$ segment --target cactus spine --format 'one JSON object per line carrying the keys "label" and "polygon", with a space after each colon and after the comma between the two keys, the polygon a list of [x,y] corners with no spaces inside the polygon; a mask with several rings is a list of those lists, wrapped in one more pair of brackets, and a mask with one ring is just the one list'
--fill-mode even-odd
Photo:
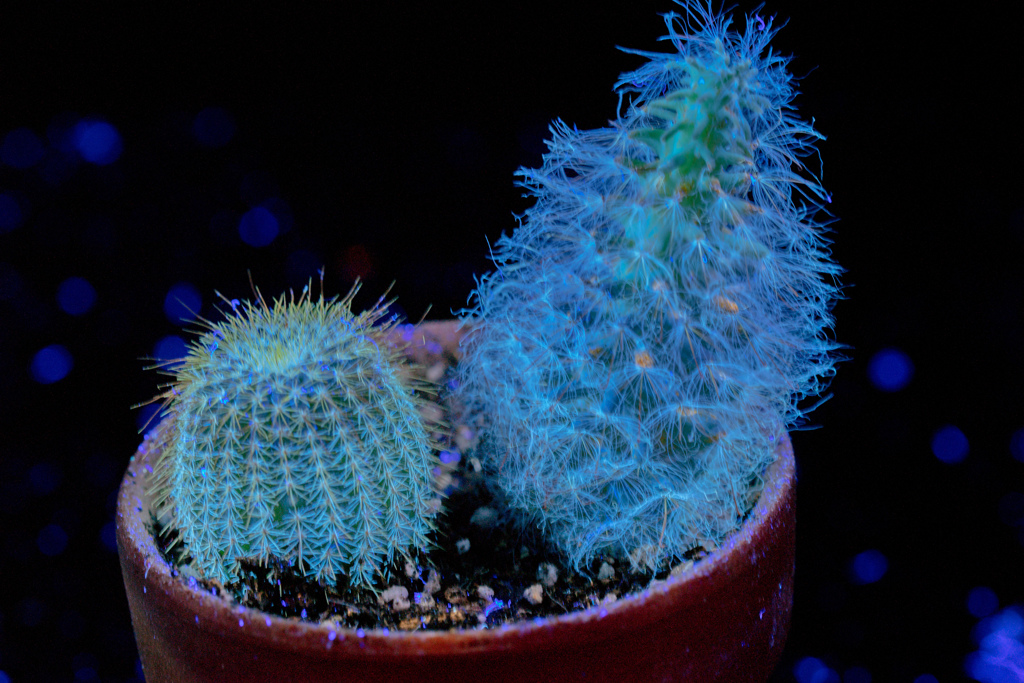
{"label": "cactus spine", "polygon": [[239,578],[240,559],[294,561],[301,572],[328,583],[345,573],[353,585],[369,586],[395,556],[427,546],[437,501],[432,484],[433,442],[420,414],[421,400],[413,390],[427,387],[412,380],[399,352],[384,339],[395,321],[372,327],[388,310],[381,302],[357,317],[349,310],[358,285],[343,300],[311,300],[308,286],[299,299],[282,297],[269,306],[257,292],[257,302],[231,303],[236,312],[217,324],[203,322],[207,330],[195,339],[163,398],[170,415],[161,432],[161,447],[149,485],[158,512],[167,514],[202,576],[226,582]]}
{"label": "cactus spine", "polygon": [[797,402],[818,392],[833,371],[835,343],[827,338],[840,268],[830,261],[822,224],[813,218],[827,194],[797,159],[814,151],[813,140],[822,136],[791,113],[792,81],[784,59],[767,48],[775,29],[760,17],[749,17],[742,36],[708,7],[684,3],[685,14],[665,14],[674,54],[642,53],[650,61],[620,79],[617,91],[633,100],[609,128],[582,132],[556,121],[541,170],[520,170],[521,184],[537,199],[516,231],[498,241],[496,271],[479,281],[461,368],[462,396],[482,420],[481,458],[489,465],[497,490],[524,525],[539,527],[576,567],[604,553],[628,557],[635,566],[654,567],[698,545],[716,544],[737,527],[759,493],[760,475],[774,459],[774,442],[805,413]]}

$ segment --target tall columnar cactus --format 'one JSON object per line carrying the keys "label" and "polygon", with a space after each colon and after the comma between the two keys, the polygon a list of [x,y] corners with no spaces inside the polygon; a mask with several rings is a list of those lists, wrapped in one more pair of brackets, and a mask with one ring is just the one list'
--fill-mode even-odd
{"label": "tall columnar cactus", "polygon": [[369,586],[393,557],[427,546],[438,501],[432,485],[433,443],[420,412],[422,400],[414,390],[428,388],[413,379],[400,354],[385,338],[393,323],[372,327],[387,311],[380,303],[360,315],[353,315],[350,308],[356,287],[343,300],[311,300],[307,289],[299,299],[283,297],[268,305],[260,295],[255,303],[245,302],[219,324],[206,323],[206,331],[192,342],[186,359],[174,372],[175,378],[164,395],[169,416],[160,433],[160,453],[149,482],[159,514],[167,514],[202,576],[223,581],[238,579],[240,559],[295,561],[300,571],[330,583],[344,573],[354,585]]}
{"label": "tall columnar cactus", "polygon": [[831,262],[822,224],[814,216],[829,196],[799,161],[822,136],[792,113],[793,80],[783,59],[767,46],[775,32],[769,19],[748,16],[745,33],[730,31],[731,21],[696,3],[682,3],[685,13],[665,15],[675,53],[640,53],[650,61],[620,79],[617,92],[631,101],[609,128],[581,131],[556,121],[541,170],[520,170],[521,183],[536,199],[517,230],[499,241],[494,259],[498,269],[478,282],[461,371],[463,399],[482,419],[481,457],[491,469],[496,488],[523,523],[542,530],[576,567],[604,553],[628,557],[635,566],[654,567],[701,544],[717,543],[737,527],[759,493],[762,474],[775,457],[775,442],[805,413],[800,400],[819,393],[833,371],[835,343],[828,338],[841,269]]}

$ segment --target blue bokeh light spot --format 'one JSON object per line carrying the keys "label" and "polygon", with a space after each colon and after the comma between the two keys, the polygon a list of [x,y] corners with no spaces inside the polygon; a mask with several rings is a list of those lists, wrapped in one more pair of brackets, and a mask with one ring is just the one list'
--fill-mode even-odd
{"label": "blue bokeh light spot", "polygon": [[42,600],[34,596],[27,596],[18,604],[18,610],[20,613],[21,623],[26,626],[33,627],[41,623],[46,615],[47,609],[47,604]]}
{"label": "blue bokeh light spot", "polygon": [[120,134],[114,126],[104,121],[82,121],[77,124],[73,131],[73,136],[75,147],[84,160],[99,165],[107,165],[112,163],[120,157],[123,148]]}
{"label": "blue bokeh light spot", "polygon": [[1010,442],[1010,448],[1012,456],[1019,462],[1024,462],[1024,428],[1017,430],[1012,436]]}
{"label": "blue bokeh light spot", "polygon": [[[155,344],[153,353],[156,360],[163,361],[179,361],[185,358],[187,354],[187,346],[184,340],[180,336],[174,335],[170,335],[161,339]],[[162,365],[162,367],[172,367],[176,364],[170,365]]]}
{"label": "blue bokeh light spot", "polygon": [[74,136],[75,127],[80,121],[80,116],[71,112],[63,112],[53,117],[47,127],[46,137],[50,145],[55,149],[66,154],[76,153],[75,134]]}
{"label": "blue bokeh light spot", "polygon": [[1018,683],[1020,679],[1020,671],[1024,670],[1024,605],[1015,605],[979,621],[972,631],[972,638],[979,647],[978,651],[970,653],[964,660],[964,669],[973,679],[985,683]]}
{"label": "blue bokeh light spot", "polygon": [[102,547],[108,551],[115,553],[117,552],[116,533],[116,524],[112,520],[105,523],[101,529],[99,535],[99,539]]}
{"label": "blue bokeh light spot", "polygon": [[939,683],[938,679],[934,675],[925,673],[918,676],[914,679],[913,683]]}
{"label": "blue bokeh light spot", "polygon": [[978,586],[970,590],[967,597],[967,609],[973,616],[979,618],[986,617],[993,613],[998,609],[999,603],[998,598],[994,591],[987,587],[983,586]]}
{"label": "blue bokeh light spot", "polygon": [[75,669],[74,679],[74,683],[98,683],[100,679],[98,674],[94,668],[86,666]]}
{"label": "blue bokeh light spot", "polygon": [[11,678],[4,671],[0,670],[0,683],[12,683]]}
{"label": "blue bokeh light spot", "polygon": [[45,148],[36,134],[28,128],[19,128],[8,132],[0,146],[0,159],[6,164],[17,169],[28,169],[40,162],[45,154]]}
{"label": "blue bokeh light spot", "polygon": [[63,471],[58,465],[50,462],[41,462],[32,466],[28,473],[28,477],[29,483],[34,493],[38,495],[45,495],[54,492],[59,486],[62,479]]}
{"label": "blue bokeh light spot", "polygon": [[243,241],[253,247],[261,247],[270,245],[279,233],[279,225],[277,217],[267,208],[259,206],[251,209],[242,216],[239,225],[239,233]]}
{"label": "blue bokeh light spot", "polygon": [[30,368],[32,376],[36,381],[42,384],[51,384],[61,380],[69,373],[73,365],[73,358],[66,348],[60,345],[51,345],[37,352],[33,358]]}
{"label": "blue bokeh light spot", "polygon": [[968,439],[960,429],[952,425],[946,425],[935,432],[932,439],[931,446],[932,451],[936,458],[947,464],[955,464],[963,461],[967,456],[969,449]]}
{"label": "blue bokeh light spot", "polygon": [[0,234],[12,231],[21,225],[24,218],[24,214],[20,205],[16,198],[12,195],[8,193],[0,193]]}
{"label": "blue bokeh light spot", "polygon": [[272,196],[258,204],[272,213],[278,224],[278,234],[284,234],[290,231],[294,222],[293,214],[291,208],[286,201],[275,196]]}
{"label": "blue bokeh light spot", "polygon": [[74,678],[74,683],[91,683],[100,681],[100,678],[96,670],[98,665],[96,657],[91,652],[81,652],[72,658],[72,665],[75,671]]}
{"label": "blue bokeh light spot", "polygon": [[62,310],[71,315],[80,316],[91,310],[95,303],[97,297],[95,289],[88,281],[80,277],[70,277],[59,285],[57,296],[58,303]]}
{"label": "blue bokeh light spot", "polygon": [[804,657],[795,664],[793,672],[794,676],[798,683],[841,683],[838,674],[821,660],[815,657]]}
{"label": "blue bokeh light spot", "polygon": [[200,312],[202,304],[202,299],[198,289],[189,282],[179,282],[171,287],[165,297],[164,304],[164,313],[172,323],[179,324],[192,322]]}
{"label": "blue bokeh light spot", "polygon": [[233,118],[225,109],[218,107],[208,107],[197,114],[193,122],[192,132],[197,141],[203,146],[211,148],[223,147],[232,139],[235,133],[235,124]]}
{"label": "blue bokeh light spot", "polygon": [[869,360],[868,371],[869,378],[877,389],[887,392],[893,392],[900,391],[908,385],[914,373],[914,366],[908,355],[899,349],[887,348],[879,351]]}
{"label": "blue bokeh light spot", "polygon": [[886,573],[888,569],[888,560],[883,553],[875,549],[871,549],[860,553],[853,558],[849,568],[850,578],[853,583],[863,585],[874,583],[880,580]]}
{"label": "blue bokeh light spot", "polygon": [[68,540],[67,534],[62,527],[56,524],[50,524],[43,528],[39,533],[37,537],[37,545],[41,553],[49,557],[53,557],[59,555],[65,550]]}

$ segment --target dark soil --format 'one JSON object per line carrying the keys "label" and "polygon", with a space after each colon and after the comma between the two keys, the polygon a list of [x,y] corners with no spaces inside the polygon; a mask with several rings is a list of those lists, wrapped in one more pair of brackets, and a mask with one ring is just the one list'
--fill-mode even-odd
{"label": "dark soil", "polygon": [[[243,563],[243,580],[226,585],[200,580],[199,586],[239,604],[281,617],[294,617],[315,623],[332,622],[347,628],[418,630],[443,630],[455,628],[494,628],[507,623],[565,614],[645,590],[652,582],[662,580],[713,550],[697,547],[673,567],[666,565],[658,571],[632,572],[628,562],[609,557],[596,559],[585,571],[573,572],[537,538],[511,529],[497,521],[493,506],[470,447],[455,435],[467,432],[443,400],[444,422],[454,426],[450,434],[440,436],[441,446],[449,453],[464,452],[458,460],[440,468],[437,475],[446,494],[442,513],[437,520],[437,547],[417,557],[398,560],[372,590],[350,586],[343,580],[330,587],[304,578],[294,565],[281,561]],[[155,519],[151,520],[158,546],[171,567],[185,566],[191,561],[173,529],[161,529]]]}
{"label": "dark soil", "polygon": [[[226,585],[208,581],[198,581],[203,588],[244,606],[282,617],[295,617],[315,623],[330,621],[347,628],[418,630],[443,630],[453,628],[492,628],[511,622],[558,615],[581,610],[644,590],[654,581],[666,579],[671,572],[669,566],[658,572],[631,573],[628,563],[611,558],[597,559],[584,574],[564,567],[558,557],[520,537],[468,524],[472,511],[457,506],[439,525],[439,531],[450,539],[469,540],[469,549],[460,553],[455,542],[445,543],[415,560],[392,565],[389,580],[380,580],[373,591],[344,584],[327,586],[305,579],[293,566],[276,560],[268,566],[243,562],[244,580]],[[177,534],[156,534],[160,547],[173,567],[188,559],[179,547],[166,551]],[[707,553],[699,547],[686,560],[698,559]]]}

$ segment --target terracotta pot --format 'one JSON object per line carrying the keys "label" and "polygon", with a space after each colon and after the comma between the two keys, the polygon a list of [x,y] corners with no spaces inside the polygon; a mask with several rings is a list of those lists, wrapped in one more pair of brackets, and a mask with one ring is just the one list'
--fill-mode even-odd
{"label": "terracotta pot", "polygon": [[[150,454],[144,441],[133,458],[120,488],[117,511],[117,543],[135,633],[147,682],[373,682],[434,681],[441,683],[492,681],[765,681],[781,654],[789,624],[793,590],[795,547],[795,467],[789,438],[779,445],[779,460],[769,469],[763,494],[748,521],[724,546],[680,576],[638,595],[577,613],[487,630],[456,630],[445,632],[413,632],[359,631],[305,623],[243,608],[192,586],[164,562],[143,523],[149,519],[149,505],[142,491]],[[435,361],[458,351],[458,334],[454,322],[428,323],[415,330],[421,344],[411,353],[422,362]]]}

